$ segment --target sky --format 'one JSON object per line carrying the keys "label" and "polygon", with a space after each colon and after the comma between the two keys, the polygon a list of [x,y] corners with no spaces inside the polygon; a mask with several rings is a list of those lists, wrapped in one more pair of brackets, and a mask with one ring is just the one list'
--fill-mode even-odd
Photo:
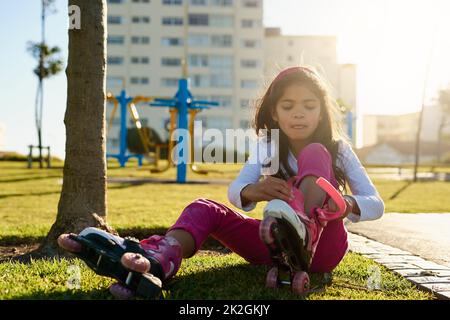
{"label": "sky", "polygon": [[[446,87],[450,84],[450,19],[444,15],[450,11],[450,1],[440,0],[264,0],[264,17],[263,22],[266,27],[280,27],[284,35],[336,35],[338,40],[338,62],[357,64],[357,100],[359,115],[370,114],[403,114],[420,110],[423,98],[428,103],[432,103],[438,89]],[[0,0],[2,7],[0,14],[0,42],[4,50],[0,50],[0,89],[2,100],[0,107],[0,125],[4,131],[3,144],[0,149],[27,154],[27,146],[37,141],[34,123],[34,103],[37,81],[32,71],[36,63],[26,50],[27,41],[40,41],[40,0]],[[45,97],[43,139],[45,145],[51,144],[54,155],[64,157],[65,131],[63,121],[66,104],[66,75],[62,72],[45,83]],[[62,57],[67,61],[67,0],[56,0],[56,13],[48,17],[46,37],[49,45],[58,46],[62,49]]]}

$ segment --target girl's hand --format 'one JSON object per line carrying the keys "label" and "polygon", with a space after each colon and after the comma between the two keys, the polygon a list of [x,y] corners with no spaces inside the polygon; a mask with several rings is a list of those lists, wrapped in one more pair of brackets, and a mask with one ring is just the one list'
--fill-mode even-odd
{"label": "girl's hand", "polygon": [[[345,195],[344,198],[344,200],[346,204],[346,209],[344,213],[339,219],[341,219],[341,220],[347,217],[349,214],[353,212],[354,203],[354,199],[350,196]],[[335,212],[339,209],[336,203],[330,198],[328,201],[328,208],[330,212]]]}
{"label": "girl's hand", "polygon": [[275,199],[279,199],[288,202],[294,199],[294,195],[291,190],[286,181],[273,177],[269,176],[254,184],[249,185],[241,191],[241,197],[242,203],[246,202],[250,202],[269,201]]}

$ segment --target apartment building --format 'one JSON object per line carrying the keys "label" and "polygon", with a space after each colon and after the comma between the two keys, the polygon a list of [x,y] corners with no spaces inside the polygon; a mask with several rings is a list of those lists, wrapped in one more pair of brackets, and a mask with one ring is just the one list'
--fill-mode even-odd
{"label": "apartment building", "polygon": [[[364,146],[368,146],[373,145],[379,142],[389,141],[408,142],[412,142],[416,140],[420,112],[415,112],[399,115],[364,115]],[[421,138],[422,142],[439,142],[439,130],[442,121],[448,123],[448,116],[443,112],[441,107],[437,104],[433,104],[425,107],[422,119]],[[450,124],[443,127],[441,134],[444,139],[450,137]]]}
{"label": "apartment building", "polygon": [[[173,97],[177,91],[178,81],[183,75],[183,59],[187,60],[187,73],[190,80],[190,89],[195,98],[213,100],[219,102],[220,106],[211,110],[202,111],[198,116],[205,127],[213,127],[222,130],[248,126],[250,117],[249,102],[256,98],[264,63],[263,43],[264,39],[262,0],[108,0],[108,55],[107,90],[117,95],[123,87],[131,97],[138,95],[164,97]],[[166,127],[169,117],[169,110],[141,104],[137,108],[144,125],[156,129],[163,139],[168,139]],[[120,120],[116,118],[108,134],[108,152],[116,152],[119,145],[118,133]],[[112,105],[108,104],[107,115],[111,113]]]}

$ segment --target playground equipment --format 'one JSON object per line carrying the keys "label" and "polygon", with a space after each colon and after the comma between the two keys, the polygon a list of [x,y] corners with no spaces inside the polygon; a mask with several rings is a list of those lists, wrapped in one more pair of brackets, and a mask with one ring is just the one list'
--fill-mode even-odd
{"label": "playground equipment", "polygon": [[[181,152],[179,156],[181,160],[176,164],[177,168],[177,183],[185,183],[186,179],[187,167],[186,154],[182,154],[190,150],[191,159],[193,159],[193,136],[194,120],[197,113],[204,109],[208,109],[213,106],[220,105],[216,102],[200,100],[195,100],[188,88],[188,80],[183,78],[179,80],[178,90],[173,98],[163,98],[139,96],[133,97],[128,96],[125,90],[121,91],[120,95],[114,97],[110,92],[107,96],[108,101],[112,101],[114,105],[109,122],[108,130],[112,124],[119,105],[121,118],[120,123],[120,145],[118,154],[111,154],[107,153],[107,157],[112,157],[117,159],[121,167],[124,167],[129,159],[133,157],[138,158],[138,165],[142,166],[143,154],[127,154],[127,107],[129,110],[132,118],[137,128],[146,154],[149,155],[149,147],[154,147],[156,151],[155,160],[156,165],[152,172],[159,172],[167,170],[173,165],[171,157],[175,142],[171,139],[176,127],[181,132],[189,132],[191,139],[182,134],[178,136],[177,147],[179,144]],[[152,107],[162,107],[169,108],[170,117],[169,140],[167,144],[152,144],[149,140],[148,134],[143,130],[135,104],[142,103],[147,103]],[[162,149],[167,147],[168,163],[166,167],[161,169],[156,166]],[[193,172],[200,173],[206,173],[206,171],[201,171],[191,162],[190,167]],[[188,125],[188,115],[190,119]],[[189,139],[191,143],[188,145]]]}
{"label": "playground equipment", "polygon": [[[27,168],[32,168],[33,156],[33,149],[41,149],[40,152],[41,152],[46,149],[47,151],[47,158],[46,156],[45,161],[47,164],[47,168],[51,168],[51,161],[50,146],[42,146],[42,147],[30,145],[28,146],[29,148],[28,161]],[[40,165],[42,169],[42,162]]]}

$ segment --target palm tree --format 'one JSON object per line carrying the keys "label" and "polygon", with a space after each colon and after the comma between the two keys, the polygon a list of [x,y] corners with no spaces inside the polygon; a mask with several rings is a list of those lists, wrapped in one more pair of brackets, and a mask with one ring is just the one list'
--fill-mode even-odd
{"label": "palm tree", "polygon": [[42,125],[43,107],[44,95],[43,80],[59,73],[62,69],[63,61],[57,56],[60,51],[59,47],[48,47],[45,41],[45,21],[48,11],[55,12],[52,6],[55,0],[41,0],[42,5],[41,16],[41,27],[42,37],[41,42],[37,43],[32,42],[28,43],[28,50],[34,58],[38,60],[38,66],[34,69],[34,73],[38,76],[38,84],[35,102],[35,123],[38,136],[39,164],[40,168],[43,168],[42,148]]}
{"label": "palm tree", "polygon": [[45,239],[38,250],[41,255],[51,256],[63,253],[58,248],[56,240],[60,234],[72,232],[78,233],[87,226],[96,226],[108,228],[105,222],[107,212],[106,201],[105,111],[106,41],[106,0],[69,0],[69,5],[74,5],[80,7],[81,19],[81,29],[69,29],[69,49],[68,64],[66,69],[67,81],[67,106],[64,121],[66,128],[66,153],[63,174],[63,184],[59,202],[56,220]]}

